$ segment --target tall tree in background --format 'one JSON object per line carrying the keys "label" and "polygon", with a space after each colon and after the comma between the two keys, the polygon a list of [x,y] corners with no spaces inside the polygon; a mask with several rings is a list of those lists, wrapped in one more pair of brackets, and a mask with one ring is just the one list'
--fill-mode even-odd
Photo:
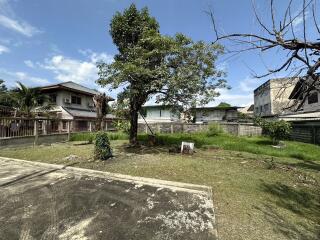
{"label": "tall tree in background", "polygon": [[12,92],[8,90],[4,82],[4,80],[0,79],[0,106],[8,107],[12,107],[14,106],[14,102],[11,92],[12,94]]}
{"label": "tall tree in background", "polygon": [[156,95],[156,102],[165,104],[169,104],[186,108],[198,104],[205,104],[212,100],[218,95],[217,88],[226,87],[226,82],[222,78],[224,73],[215,68],[215,61],[218,55],[223,52],[223,48],[217,44],[207,44],[203,42],[194,42],[182,34],[178,34],[174,37],[164,36],[159,33],[159,25],[155,19],[149,15],[148,9],[144,8],[139,11],[133,3],[131,6],[122,13],[117,12],[113,18],[110,25],[110,33],[114,43],[117,47],[119,52],[115,57],[115,61],[111,64],[101,63],[98,64],[99,72],[99,78],[98,83],[103,86],[110,86],[111,90],[122,86],[123,89],[118,96],[118,100],[128,99],[129,103],[130,123],[130,144],[137,145],[138,114],[141,109],[142,105],[152,97]]}
{"label": "tall tree in background", "polygon": [[[219,31],[217,21],[212,11],[207,13],[211,16],[214,31],[216,35],[216,39],[214,43],[220,42],[231,45],[227,52],[233,56],[244,52],[251,51],[261,52],[262,54],[273,53],[276,59],[280,59],[281,53],[283,53],[284,60],[277,65],[269,68],[265,74],[253,74],[257,78],[261,78],[269,76],[276,73],[287,72],[293,81],[295,77],[300,77],[302,83],[299,92],[299,96],[295,96],[296,100],[292,105],[286,107],[298,110],[303,105],[312,90],[320,90],[320,39],[319,12],[319,5],[316,0],[301,0],[295,1],[291,0],[287,0],[287,4],[283,11],[274,4],[285,1],[279,1],[269,0],[269,6],[267,20],[264,20],[258,12],[254,0],[253,3],[253,12],[260,29],[255,32],[245,33],[234,33],[226,34]],[[297,12],[297,6],[292,6],[295,2],[299,8]]]}

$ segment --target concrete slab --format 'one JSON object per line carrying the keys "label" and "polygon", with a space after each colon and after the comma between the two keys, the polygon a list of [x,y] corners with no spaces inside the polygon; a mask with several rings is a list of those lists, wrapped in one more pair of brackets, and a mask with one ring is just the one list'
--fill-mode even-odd
{"label": "concrete slab", "polygon": [[211,196],[211,189],[205,186],[180,183],[108,173],[58,165],[54,165],[4,158],[0,158],[0,239],[92,239],[124,240],[128,239],[137,240],[160,240],[169,239],[176,240],[180,239],[187,240],[200,239],[207,240],[213,240],[217,239],[213,207]]}

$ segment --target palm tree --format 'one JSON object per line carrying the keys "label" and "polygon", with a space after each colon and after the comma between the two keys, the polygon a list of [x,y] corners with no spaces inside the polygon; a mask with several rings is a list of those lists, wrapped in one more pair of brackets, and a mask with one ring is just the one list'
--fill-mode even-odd
{"label": "palm tree", "polygon": [[51,109],[52,105],[48,96],[44,95],[40,92],[40,88],[30,88],[26,86],[20,82],[17,82],[18,86],[17,88],[12,91],[12,94],[15,101],[15,105],[16,111],[17,112],[28,117],[32,116],[32,114],[35,110],[40,111],[46,111]]}

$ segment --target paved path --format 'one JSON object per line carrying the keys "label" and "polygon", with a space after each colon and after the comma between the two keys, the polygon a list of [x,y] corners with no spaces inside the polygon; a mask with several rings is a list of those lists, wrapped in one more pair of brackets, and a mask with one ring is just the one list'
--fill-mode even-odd
{"label": "paved path", "polygon": [[133,240],[194,240],[212,240],[216,239],[213,208],[210,193],[206,187],[188,185],[171,182],[161,181],[100,172],[69,167],[64,168],[58,165],[40,164],[31,162],[0,158],[0,239],[6,240],[53,239],[80,240],[84,239]]}

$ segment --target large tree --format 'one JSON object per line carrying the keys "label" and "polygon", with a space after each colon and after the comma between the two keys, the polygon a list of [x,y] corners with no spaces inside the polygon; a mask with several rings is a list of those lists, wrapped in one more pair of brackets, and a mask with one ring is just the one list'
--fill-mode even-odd
{"label": "large tree", "polygon": [[113,18],[110,25],[110,33],[114,43],[117,47],[119,52],[115,57],[114,62],[110,64],[102,63],[98,63],[99,73],[99,78],[98,83],[103,86],[110,86],[111,89],[122,87],[122,90],[118,96],[118,101],[125,99],[129,100],[130,122],[130,143],[135,146],[137,142],[138,115],[142,105],[152,97],[155,96],[158,103],[169,104],[186,108],[199,104],[204,104],[214,99],[218,95],[217,88],[227,87],[225,82],[222,78],[224,73],[215,68],[215,63],[217,56],[223,52],[223,48],[217,44],[207,44],[201,41],[194,42],[182,34],[178,34],[174,37],[164,36],[160,34],[159,25],[155,19],[149,15],[148,9],[144,8],[139,11],[133,3],[131,6],[122,13],[117,12]]}

